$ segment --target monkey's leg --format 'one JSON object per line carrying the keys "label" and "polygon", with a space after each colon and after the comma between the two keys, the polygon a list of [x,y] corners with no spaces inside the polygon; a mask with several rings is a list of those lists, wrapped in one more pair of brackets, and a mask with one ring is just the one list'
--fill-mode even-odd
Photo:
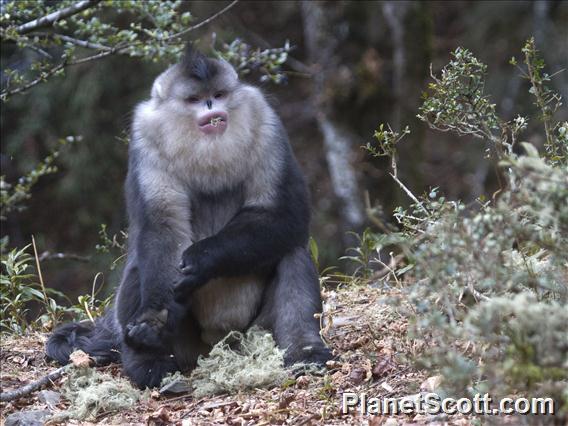
{"label": "monkey's leg", "polygon": [[314,314],[320,313],[322,308],[318,276],[309,254],[305,248],[298,248],[284,257],[278,265],[275,276],[268,285],[264,303],[259,316],[254,323],[273,332],[275,340],[279,347],[286,349],[285,358],[285,363],[289,365],[299,362],[323,364],[332,358],[331,352],[324,344],[319,334],[320,328],[318,319],[314,318]]}
{"label": "monkey's leg", "polygon": [[201,330],[197,321],[191,314],[188,314],[181,323],[174,337],[173,344],[173,352],[180,371],[185,372],[191,371],[196,366],[199,355],[205,355],[210,351],[211,347],[201,340]]}
{"label": "monkey's leg", "polygon": [[[164,352],[152,351],[140,347],[138,348],[128,345],[124,339],[121,345],[121,359],[125,373],[139,388],[158,386],[166,373],[177,371],[177,365],[166,347]],[[139,271],[133,255],[125,267],[123,278],[116,297],[116,319],[121,328],[123,339],[128,338],[129,325],[134,319],[141,304],[141,287]]]}
{"label": "monkey's leg", "polygon": [[163,378],[168,374],[177,371],[188,372],[194,368],[199,355],[204,355],[209,351],[210,347],[201,341],[199,328],[197,323],[191,315],[187,315],[181,322],[172,339],[171,348],[164,347],[162,351],[145,349],[135,349],[124,343],[122,347],[122,359],[125,372],[138,387],[142,388],[159,386]]}
{"label": "monkey's leg", "polygon": [[[117,294],[115,307],[116,313],[116,321],[121,328],[123,339],[121,346],[121,358],[125,372],[134,383],[141,388],[158,386],[165,375],[187,367],[188,363],[193,362],[197,359],[197,354],[192,354],[192,347],[199,348],[198,333],[191,328],[192,324],[188,319],[181,322],[179,327],[174,330],[172,338],[158,348],[151,348],[147,345],[133,345],[128,336],[130,325],[136,316],[141,304],[140,276],[135,262],[131,261],[125,267],[124,276]],[[155,334],[150,331],[145,336],[140,327],[140,339],[152,339]],[[149,323],[156,320],[148,318]]]}
{"label": "monkey's leg", "polygon": [[159,310],[149,308],[140,313],[142,304],[142,291],[140,279],[140,273],[135,260],[130,260],[125,268],[124,275],[116,299],[116,313],[117,321],[120,325],[124,339],[133,349],[163,349],[167,344],[167,340],[164,335],[165,329],[165,325],[168,319],[168,311],[164,309]]}
{"label": "monkey's leg", "polygon": [[[160,349],[172,335],[182,318],[185,309],[173,301],[173,285],[181,276],[177,267],[183,249],[191,242],[190,207],[186,189],[170,175],[167,164],[156,163],[157,159],[144,156],[140,150],[132,149],[130,153],[129,171],[126,184],[126,190],[129,215],[129,261],[136,265],[138,280],[139,305],[134,315],[125,327],[127,343],[136,348]],[[126,294],[127,303],[131,294]]]}

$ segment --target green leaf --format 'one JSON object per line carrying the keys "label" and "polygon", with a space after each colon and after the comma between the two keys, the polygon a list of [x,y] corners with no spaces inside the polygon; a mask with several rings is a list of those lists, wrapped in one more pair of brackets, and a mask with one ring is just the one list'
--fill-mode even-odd
{"label": "green leaf", "polygon": [[539,158],[538,150],[531,144],[527,142],[521,142],[521,144],[525,150],[528,156],[531,157],[535,158]]}
{"label": "green leaf", "polygon": [[312,259],[316,265],[319,265],[319,251],[318,246],[316,240],[312,237],[310,235],[309,242],[309,246],[310,252]]}

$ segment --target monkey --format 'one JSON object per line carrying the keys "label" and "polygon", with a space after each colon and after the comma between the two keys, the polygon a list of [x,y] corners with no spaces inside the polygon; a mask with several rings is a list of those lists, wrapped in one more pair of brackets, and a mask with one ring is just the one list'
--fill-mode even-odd
{"label": "monkey", "polygon": [[179,370],[188,371],[195,367],[197,359],[232,330],[243,331],[255,325],[271,332],[277,344],[283,351],[286,366],[298,362],[324,364],[333,356],[321,338],[317,314],[323,310],[318,275],[307,248],[310,216],[308,188],[291,147],[282,122],[260,89],[240,80],[236,71],[227,61],[206,56],[189,43],[182,59],[159,75],[153,83],[150,98],[137,105],[133,115],[125,191],[129,226],[127,254],[123,274],[112,307],[94,323],[69,323],[55,330],[46,344],[47,356],[65,365],[72,350],[81,349],[96,359],[97,363],[120,362],[126,375],[141,388],[158,386],[165,375]]}

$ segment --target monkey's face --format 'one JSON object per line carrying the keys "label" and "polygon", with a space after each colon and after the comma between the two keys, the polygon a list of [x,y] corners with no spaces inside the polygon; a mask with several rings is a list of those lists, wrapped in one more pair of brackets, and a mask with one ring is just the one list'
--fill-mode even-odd
{"label": "monkey's face", "polygon": [[198,78],[185,72],[180,66],[164,73],[162,81],[158,78],[156,95],[162,100],[162,106],[171,112],[182,117],[189,122],[198,134],[202,135],[221,136],[229,127],[230,113],[238,106],[234,99],[235,92],[239,86],[238,78],[233,68],[228,64],[217,60],[207,59],[211,64],[214,74],[205,78]]}
{"label": "monkey's face", "polygon": [[224,133],[227,128],[229,119],[227,103],[228,92],[225,90],[218,89],[216,90],[206,90],[191,94],[182,100],[186,103],[186,107],[194,118],[198,128],[202,132],[207,135],[219,135]]}

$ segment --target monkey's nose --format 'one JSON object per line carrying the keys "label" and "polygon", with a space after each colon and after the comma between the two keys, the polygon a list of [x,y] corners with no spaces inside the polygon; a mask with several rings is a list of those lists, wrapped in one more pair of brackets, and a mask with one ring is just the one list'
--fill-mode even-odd
{"label": "monkey's nose", "polygon": [[211,99],[207,99],[206,102],[208,109],[210,109],[211,111],[212,107],[212,101]]}

